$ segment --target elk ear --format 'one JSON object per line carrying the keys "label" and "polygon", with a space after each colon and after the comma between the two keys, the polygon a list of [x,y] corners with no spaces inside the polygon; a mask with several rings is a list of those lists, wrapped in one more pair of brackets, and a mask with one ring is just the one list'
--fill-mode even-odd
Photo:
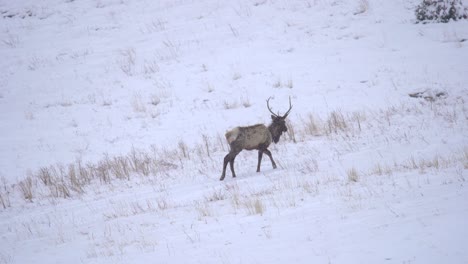
{"label": "elk ear", "polygon": [[276,116],[275,115],[271,115],[272,120],[275,120],[276,118]]}

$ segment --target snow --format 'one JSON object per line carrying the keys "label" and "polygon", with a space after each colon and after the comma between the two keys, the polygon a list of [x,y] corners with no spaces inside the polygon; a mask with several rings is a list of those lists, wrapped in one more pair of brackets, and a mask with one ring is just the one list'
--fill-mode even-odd
{"label": "snow", "polygon": [[[468,21],[416,24],[414,10],[420,1],[351,0],[319,1],[222,1],[32,0],[16,1],[0,0],[0,263],[441,263],[468,263],[467,241],[468,191],[466,184],[468,164],[468,70]],[[257,152],[242,151],[235,160],[237,178],[232,178],[228,169],[225,181],[219,182],[223,159],[229,148],[223,135],[228,129],[271,121],[265,100],[271,96],[272,111],[285,113],[291,96],[293,108],[288,118],[289,134],[283,134],[279,143],[269,147],[278,166],[275,170],[264,156],[261,173],[256,173]],[[50,173],[53,184],[49,184],[41,171]],[[117,170],[127,163],[129,174]],[[80,167],[93,175],[79,174]],[[417,93],[432,96],[409,97]],[[25,196],[29,185],[32,197]]]}

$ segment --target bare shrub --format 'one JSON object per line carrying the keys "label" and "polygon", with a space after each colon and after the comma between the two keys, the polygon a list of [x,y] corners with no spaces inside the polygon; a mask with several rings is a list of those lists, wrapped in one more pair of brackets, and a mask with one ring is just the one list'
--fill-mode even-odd
{"label": "bare shrub", "polygon": [[129,158],[121,156],[117,156],[112,159],[113,160],[108,160],[109,167],[112,173],[116,178],[121,179],[125,179],[130,180],[130,170],[131,170]]}
{"label": "bare shrub", "polygon": [[321,126],[322,128],[321,120],[315,117],[314,116],[313,114],[309,113],[307,118],[308,119],[304,120],[304,124],[306,133],[307,134],[314,136],[318,136],[322,134],[322,131]]}
{"label": "bare shrub", "polygon": [[25,180],[20,181],[18,185],[22,194],[24,199],[31,201],[32,201],[33,197],[33,181],[32,177],[29,176],[24,179]]}
{"label": "bare shrub", "polygon": [[95,175],[95,177],[99,179],[101,183],[110,184],[111,182],[111,177],[109,167],[107,162],[105,161],[100,161],[95,168],[93,165],[92,170]]}
{"label": "bare shrub", "polygon": [[182,140],[181,139],[178,143],[178,147],[184,158],[189,159],[190,159],[188,148],[187,144]]}
{"label": "bare shrub", "polygon": [[83,165],[81,160],[77,160],[76,162],[77,168],[77,174],[82,184],[89,184],[92,178],[91,172],[90,172],[88,168]]}
{"label": "bare shrub", "polygon": [[343,115],[340,111],[332,111],[327,118],[325,130],[327,134],[333,134],[331,133],[337,134],[340,132],[347,132],[349,127],[348,123]]}
{"label": "bare shrub", "polygon": [[48,167],[44,167],[40,168],[37,174],[37,176],[45,186],[48,186],[52,184],[52,178],[51,173]]}
{"label": "bare shrub", "polygon": [[62,180],[57,181],[53,184],[49,186],[51,196],[57,198],[66,198],[71,197],[71,193],[69,188],[67,184]]}
{"label": "bare shrub", "polygon": [[[70,183],[70,188],[74,191],[78,193],[82,193],[84,192],[83,188],[83,184],[81,179],[79,178],[79,174],[77,174],[77,172],[75,168],[75,164],[69,164],[68,167],[68,173],[67,177]],[[68,197],[70,196],[70,192],[67,193]]]}
{"label": "bare shrub", "polygon": [[289,119],[286,121],[287,131],[288,139],[294,143],[297,143],[296,136],[295,128],[294,126]]}
{"label": "bare shrub", "polygon": [[[151,158],[150,158],[149,154],[142,152],[138,152],[134,149],[133,148],[131,152],[129,155],[130,165],[133,172],[141,174],[145,176],[148,176],[152,170],[151,168],[152,164]],[[116,164],[115,166],[125,165],[125,163],[120,163],[122,164]]]}

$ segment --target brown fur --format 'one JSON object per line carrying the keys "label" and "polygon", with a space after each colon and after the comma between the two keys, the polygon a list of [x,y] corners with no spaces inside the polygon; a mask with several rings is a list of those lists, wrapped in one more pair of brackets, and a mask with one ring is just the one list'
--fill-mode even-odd
{"label": "brown fur", "polygon": [[224,157],[223,172],[220,180],[224,180],[227,166],[229,162],[233,177],[236,177],[233,164],[236,156],[243,150],[258,150],[259,157],[258,158],[257,172],[260,171],[261,160],[264,152],[270,158],[273,168],[277,167],[268,148],[272,142],[277,143],[282,133],[287,131],[284,119],[281,117],[272,116],[273,122],[267,127],[262,124],[244,127],[238,127],[226,132],[225,137],[230,146],[230,152]]}
{"label": "brown fur", "polygon": [[228,163],[229,163],[233,178],[236,177],[234,169],[234,161],[237,155],[243,150],[258,150],[258,155],[257,172],[260,172],[261,161],[264,152],[270,159],[274,169],[277,167],[268,148],[272,142],[278,143],[282,133],[287,131],[285,120],[292,108],[290,97],[289,102],[290,106],[287,112],[282,116],[273,113],[269,105],[270,97],[267,101],[267,105],[268,109],[271,113],[272,122],[267,128],[263,123],[245,127],[238,127],[226,132],[225,136],[227,141],[230,146],[230,151],[224,158],[223,169],[220,181],[224,180]]}

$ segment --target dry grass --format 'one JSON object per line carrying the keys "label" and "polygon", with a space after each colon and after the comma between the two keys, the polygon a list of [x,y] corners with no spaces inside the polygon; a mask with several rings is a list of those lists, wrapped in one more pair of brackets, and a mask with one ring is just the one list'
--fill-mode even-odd
{"label": "dry grass", "polygon": [[118,63],[121,70],[128,76],[133,76],[135,73],[136,56],[136,52],[133,48],[130,48],[120,51],[121,57],[117,62]]}
{"label": "dry grass", "polygon": [[2,185],[0,188],[0,202],[4,210],[5,209],[8,207],[12,207],[11,206],[10,198],[11,188],[7,183],[6,179],[2,177]]}
{"label": "dry grass", "polygon": [[17,48],[20,44],[21,42],[18,36],[14,34],[12,34],[8,32],[6,37],[3,40],[2,38],[2,42],[6,47],[13,48]]}
{"label": "dry grass", "polygon": [[325,120],[311,113],[309,113],[305,119],[302,119],[303,125],[303,131],[305,135],[318,136],[326,135],[331,137],[339,135],[351,136],[356,135],[362,131],[362,123],[366,121],[366,115],[359,112],[355,112],[350,115],[344,115],[341,110],[336,110],[329,113]]}
{"label": "dry grass", "polygon": [[32,201],[33,197],[33,181],[32,177],[28,176],[23,180],[18,183],[22,195],[25,200]]}
{"label": "dry grass", "polygon": [[204,218],[208,217],[213,216],[212,210],[207,202],[195,202],[194,205],[194,207],[198,215],[198,220],[202,220]]}
{"label": "dry grass", "polygon": [[312,113],[309,113],[307,117],[308,118],[303,121],[304,123],[304,129],[307,135],[318,136],[322,135],[323,131],[322,130],[322,125],[323,127],[321,120],[313,115]]}
{"label": "dry grass", "polygon": [[226,110],[238,108],[239,104],[237,101],[224,101],[223,105]]}
{"label": "dry grass", "polygon": [[357,6],[355,13],[354,11],[354,15],[358,15],[363,14],[367,12],[368,12],[369,8],[369,4],[368,0],[359,0],[358,8]]}
{"label": "dry grass", "polygon": [[248,108],[252,105],[248,97],[241,97],[240,102],[241,100],[241,103],[244,108]]}
{"label": "dry grass", "polygon": [[339,132],[344,132],[348,131],[349,126],[348,121],[341,112],[342,111],[332,111],[329,115],[326,121],[325,133],[328,135],[333,133],[336,134],[341,133]]}
{"label": "dry grass", "polygon": [[186,143],[182,140],[181,139],[178,143],[178,146],[179,150],[183,156],[184,158],[189,159],[190,159],[189,149]]}
{"label": "dry grass", "polygon": [[243,205],[247,211],[248,214],[251,215],[260,214],[258,215],[263,215],[266,209],[265,205],[259,197],[255,197],[251,198],[246,198],[244,202],[243,201]]}
{"label": "dry grass", "polygon": [[292,143],[297,143],[296,135],[296,131],[294,126],[288,118],[286,121],[286,125],[288,130],[287,131],[288,140],[294,142]]}
{"label": "dry grass", "polygon": [[[195,180],[201,177],[210,177],[214,171],[218,172],[222,164],[222,158],[227,150],[226,139],[220,134],[212,138],[207,134],[202,134],[197,142],[191,142],[191,146],[181,139],[172,149],[159,149],[155,148],[150,152],[133,149],[128,155],[112,156],[106,155],[96,162],[85,164],[80,160],[67,165],[59,164],[40,168],[35,172],[10,187],[5,184],[0,190],[0,206],[6,208],[11,206],[10,194],[17,190],[26,201],[32,201],[37,198],[49,197],[58,198],[67,198],[86,193],[89,185],[98,183],[112,187],[115,181],[131,181],[137,177],[142,177],[164,189],[164,183],[157,182],[157,177],[174,178],[171,172],[176,169],[191,172],[189,178]],[[384,111],[373,113],[371,121],[375,122],[370,125],[365,114],[356,112],[346,116],[340,111],[333,111],[323,120],[309,113],[301,124],[295,125],[288,121],[288,132],[284,137],[291,142],[297,142],[297,135],[328,136],[320,140],[326,140],[336,137],[346,141],[362,132],[368,127],[376,127],[384,129],[395,124],[400,111],[414,111],[401,107],[396,107]],[[391,175],[395,172],[417,170],[423,174],[429,171],[436,173],[441,170],[457,166],[462,170],[468,168],[468,147],[459,153],[455,153],[451,156],[435,155],[430,158],[411,157],[403,162],[391,164],[378,163],[366,173],[359,173],[355,167],[346,171],[347,182],[359,182],[363,176],[378,175]],[[236,210],[247,208],[250,214],[262,214],[265,209],[264,200],[255,195],[249,197],[243,196],[234,185],[225,190],[216,190],[204,198],[206,203],[223,200],[230,200]],[[296,170],[304,175],[314,175],[319,171],[318,162],[312,157],[303,157],[293,165]],[[317,193],[317,185],[306,180],[302,183],[286,188],[303,190],[301,192],[312,194]],[[168,207],[166,200],[156,201],[155,205],[161,210]],[[441,110],[429,110],[437,113]],[[464,117],[460,114],[457,120]]]}
{"label": "dry grass", "polygon": [[349,182],[358,182],[359,178],[359,176],[357,171],[354,167],[348,170],[347,171],[347,177]]}
{"label": "dry grass", "polygon": [[145,113],[146,111],[146,106],[142,97],[140,94],[134,94],[131,101],[131,105],[133,110],[138,113]]}
{"label": "dry grass", "polygon": [[[133,176],[139,176],[146,177],[176,168],[178,166],[162,158],[169,156],[169,152],[161,154],[144,152],[133,149],[128,155],[111,157],[105,155],[103,159],[95,163],[85,164],[80,160],[66,166],[59,164],[47,167],[42,167],[35,173],[27,177],[18,183],[18,188],[20,192],[25,200],[32,201],[36,193],[44,196],[56,198],[66,198],[74,196],[74,194],[81,194],[85,192],[87,186],[97,181],[102,184],[111,184],[116,180],[131,180]],[[0,192],[0,203],[9,206],[9,197],[6,192]],[[165,207],[164,202],[158,203],[158,206]]]}

